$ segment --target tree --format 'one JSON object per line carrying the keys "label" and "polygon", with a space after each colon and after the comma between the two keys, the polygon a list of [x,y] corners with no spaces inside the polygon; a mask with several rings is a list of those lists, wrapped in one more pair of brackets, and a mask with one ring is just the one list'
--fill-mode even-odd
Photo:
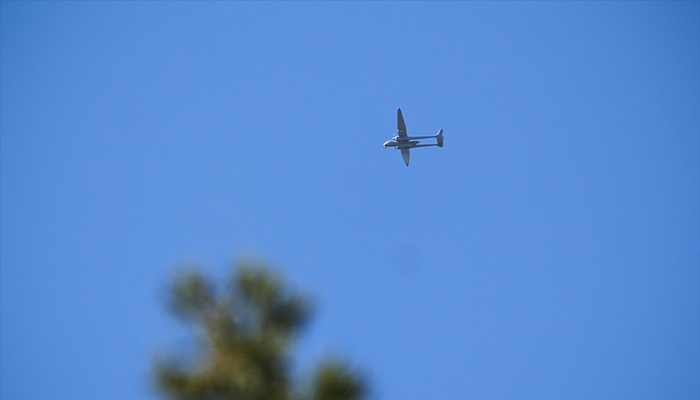
{"label": "tree", "polygon": [[292,343],[299,331],[311,318],[309,298],[287,288],[284,282],[262,263],[240,262],[235,269],[231,280],[221,289],[194,267],[176,274],[169,292],[168,304],[171,311],[190,325],[196,333],[197,356],[182,361],[172,357],[156,360],[154,369],[157,388],[166,398],[184,400],[356,400],[366,398],[367,386],[360,374],[338,359],[321,361],[312,375],[311,384],[301,388],[293,384],[290,368],[290,352]]}

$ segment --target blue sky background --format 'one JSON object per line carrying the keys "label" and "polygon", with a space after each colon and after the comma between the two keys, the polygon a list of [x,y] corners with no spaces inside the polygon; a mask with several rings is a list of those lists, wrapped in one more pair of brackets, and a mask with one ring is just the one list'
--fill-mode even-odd
{"label": "blue sky background", "polygon": [[[342,354],[369,375],[376,399],[700,399],[700,2],[542,3],[328,3],[2,2],[0,6],[0,135],[1,165],[0,394],[3,399],[155,399],[149,374],[154,353],[180,349],[187,335],[162,307],[165,289],[174,268],[195,262],[222,279],[235,259],[253,255],[272,262],[295,286],[314,295],[317,314],[297,346],[300,375],[322,354]],[[396,107],[403,109],[410,135],[445,133],[445,147],[414,150],[408,169],[397,151],[380,146],[396,132]]]}

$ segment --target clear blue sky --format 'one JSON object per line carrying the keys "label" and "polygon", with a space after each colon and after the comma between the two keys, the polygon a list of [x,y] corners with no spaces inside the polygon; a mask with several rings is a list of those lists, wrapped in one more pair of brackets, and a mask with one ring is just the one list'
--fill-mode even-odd
{"label": "clear blue sky", "polygon": [[[196,262],[221,279],[236,258],[251,254],[274,263],[294,285],[314,295],[317,315],[297,346],[300,374],[321,354],[342,354],[369,374],[376,399],[700,399],[700,2],[542,3],[330,3],[2,2],[0,6],[1,196],[0,389],[3,400],[94,399],[156,399],[148,377],[154,353],[179,349],[186,333],[165,311],[161,301],[174,267]],[[397,151],[380,146],[396,132],[396,107],[403,109],[409,134],[427,135],[445,129],[445,148],[417,149],[407,169]]]}

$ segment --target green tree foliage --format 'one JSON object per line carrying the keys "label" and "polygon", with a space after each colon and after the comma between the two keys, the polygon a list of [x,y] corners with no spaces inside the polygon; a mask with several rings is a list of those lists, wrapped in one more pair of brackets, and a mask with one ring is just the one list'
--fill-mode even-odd
{"label": "green tree foliage", "polygon": [[290,355],[292,342],[296,335],[310,319],[310,305],[307,297],[289,289],[281,279],[261,263],[239,262],[231,280],[220,288],[195,267],[176,274],[169,292],[168,304],[171,311],[190,325],[196,333],[197,354],[193,359],[181,360],[175,358],[157,359],[154,369],[157,387],[165,398],[183,400],[358,400],[366,397],[366,384],[358,373],[341,361],[327,360],[320,362],[307,385],[294,385],[290,369]]}

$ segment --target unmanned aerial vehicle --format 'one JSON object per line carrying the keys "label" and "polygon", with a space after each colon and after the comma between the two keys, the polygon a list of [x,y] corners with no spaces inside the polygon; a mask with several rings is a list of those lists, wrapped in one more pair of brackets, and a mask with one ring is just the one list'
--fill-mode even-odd
{"label": "unmanned aerial vehicle", "polygon": [[[401,109],[397,109],[398,127],[398,134],[392,138],[392,140],[387,141],[383,144],[384,148],[393,147],[400,151],[406,166],[409,166],[410,152],[410,148],[427,147],[436,146],[443,147],[444,140],[442,128],[441,128],[436,136],[408,136]],[[436,143],[432,144],[422,144],[416,139],[431,139],[436,138]]]}

